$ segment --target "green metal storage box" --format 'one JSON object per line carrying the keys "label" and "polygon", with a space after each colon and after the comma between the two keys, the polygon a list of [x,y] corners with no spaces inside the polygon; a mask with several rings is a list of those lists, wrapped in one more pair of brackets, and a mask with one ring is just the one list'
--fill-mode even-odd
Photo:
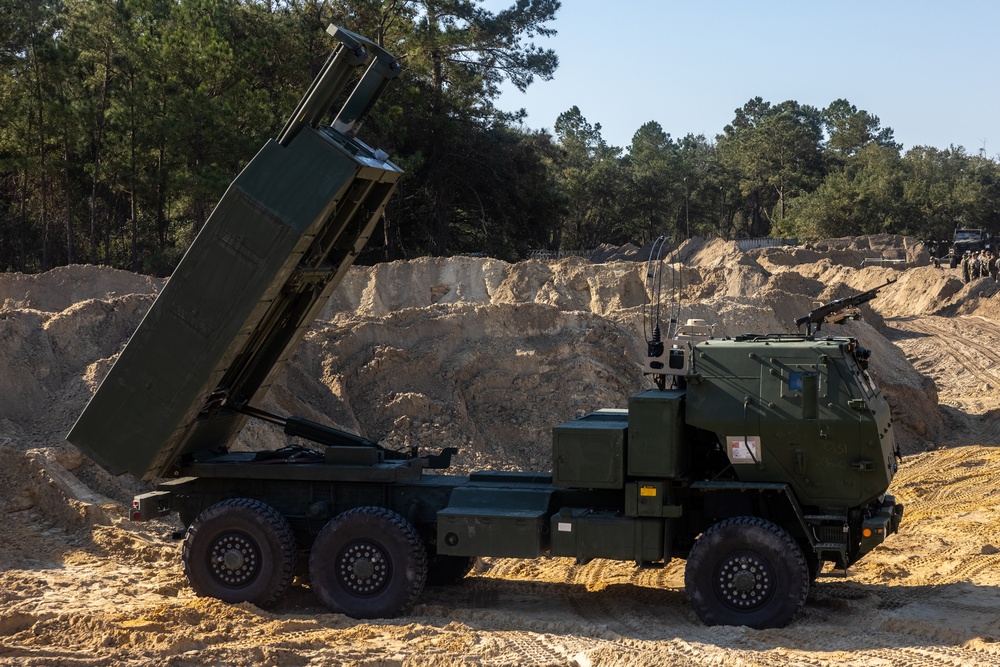
{"label": "green metal storage box", "polygon": [[551,555],[574,557],[579,559],[602,558],[651,562],[659,561],[663,557],[664,541],[664,520],[623,517],[615,512],[565,508],[551,517]]}
{"label": "green metal storage box", "polygon": [[622,488],[623,482],[624,452],[628,426],[628,416],[626,410],[602,410],[559,425],[553,428],[553,486],[565,488]]}
{"label": "green metal storage box", "polygon": [[683,390],[664,391],[653,389],[630,396],[628,415],[628,431],[627,468],[629,476],[673,478],[678,477],[688,465],[687,448],[683,446],[682,434],[683,422],[683,402],[685,394]]}
{"label": "green metal storage box", "polygon": [[516,557],[535,558],[549,549],[547,519],[553,490],[545,485],[522,484],[485,483],[454,489],[448,507],[437,512],[437,552],[446,555],[476,556],[486,554],[499,557]]}

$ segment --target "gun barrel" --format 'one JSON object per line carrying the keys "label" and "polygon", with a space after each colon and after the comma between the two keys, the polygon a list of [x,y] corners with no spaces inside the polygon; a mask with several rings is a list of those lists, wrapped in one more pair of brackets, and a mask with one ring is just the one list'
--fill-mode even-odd
{"label": "gun barrel", "polygon": [[815,324],[820,325],[826,317],[847,308],[865,303],[875,298],[881,289],[895,282],[895,279],[890,279],[881,285],[857,294],[832,301],[815,308],[806,315],[795,319],[796,326],[800,327],[804,324]]}

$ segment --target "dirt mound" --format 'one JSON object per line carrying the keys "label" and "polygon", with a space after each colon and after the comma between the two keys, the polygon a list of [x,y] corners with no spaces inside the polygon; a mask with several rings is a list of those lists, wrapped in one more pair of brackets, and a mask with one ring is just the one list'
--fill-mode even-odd
{"label": "dirt mound", "polygon": [[[297,393],[308,387],[308,404],[352,429],[380,439],[384,445],[401,450],[416,446],[428,451],[447,446],[461,447],[457,465],[464,470],[485,466],[506,469],[550,469],[549,428],[558,421],[573,418],[598,407],[624,407],[625,399],[639,387],[650,386],[633,360],[638,355],[634,335],[619,324],[584,311],[565,311],[540,303],[500,304],[460,304],[398,311],[385,318],[326,325],[311,333],[303,354],[290,367]],[[290,402],[303,397],[282,393]],[[308,376],[319,380],[307,384]]]}
{"label": "dirt mound", "polygon": [[87,265],[69,265],[40,274],[0,273],[0,312],[17,309],[28,309],[49,312],[60,312],[79,302],[91,299],[110,299],[119,295],[138,294],[157,294],[163,285],[165,280],[110,268]]}
{"label": "dirt mound", "polygon": [[644,264],[632,262],[619,262],[597,265],[580,258],[569,258],[555,262],[533,260],[512,264],[500,260],[463,257],[449,258],[429,258],[380,264],[372,267],[352,267],[320,316],[324,320],[381,317],[400,310],[451,304],[543,303],[566,311],[585,310],[610,318],[618,311],[634,308],[645,302],[643,282]]}
{"label": "dirt mound", "polygon": [[816,263],[826,260],[832,263],[859,269],[867,265],[883,264],[909,266],[930,264],[930,257],[923,244],[905,236],[884,234],[859,237],[850,237],[811,242],[800,246],[781,246],[751,250],[747,252],[770,271],[780,267],[799,266]]}
{"label": "dirt mound", "polygon": [[[71,304],[61,311],[46,311],[27,308],[0,311],[0,414],[19,425],[36,428],[37,444],[62,432],[67,420],[76,418],[82,406],[78,401],[87,400],[100,379],[87,370],[95,363],[104,368],[102,361],[117,354],[135,329],[155,298],[155,293],[145,293],[84,300]],[[78,389],[82,381],[91,391],[82,396]],[[45,427],[53,422],[54,412],[60,414],[54,430]]]}
{"label": "dirt mound", "polygon": [[66,551],[89,542],[92,528],[96,525],[110,523],[108,512],[118,513],[114,502],[94,491],[74,475],[85,463],[82,456],[75,448],[33,449],[25,451],[11,445],[8,438],[0,444],[0,512],[5,518],[4,530],[5,540],[4,548],[0,550],[0,569],[19,567],[58,564]]}
{"label": "dirt mound", "polygon": [[[149,486],[126,476],[114,479],[62,440],[164,283],[160,280],[96,267],[67,267],[36,276],[0,274],[0,508],[6,516],[8,544],[0,553],[0,664],[337,664],[712,664],[820,664],[834,651],[843,665],[922,660],[972,665],[996,663],[989,619],[995,618],[1000,525],[977,494],[993,492],[993,450],[966,446],[999,444],[1000,422],[1000,292],[985,279],[964,286],[955,270],[926,267],[920,245],[907,238],[885,236],[743,252],[730,241],[692,239],[671,250],[660,271],[662,295],[679,304],[679,316],[709,321],[716,336],[796,331],[795,318],[824,302],[894,281],[862,308],[862,321],[823,325],[828,333],[852,335],[873,351],[871,371],[893,407],[897,437],[906,453],[954,446],[956,450],[908,457],[895,492],[908,507],[902,533],[870,562],[819,587],[801,620],[788,629],[749,634],[742,628],[703,628],[684,603],[682,563],[652,572],[609,561],[580,567],[571,560],[483,561],[468,590],[428,590],[411,618],[361,624],[327,612],[300,586],[277,614],[194,598],[180,571],[177,543],[163,538],[179,526],[169,520],[134,526],[123,521],[121,505]],[[599,407],[623,407],[629,394],[651,385],[641,374],[646,264],[630,247],[598,264],[579,258],[511,263],[481,258],[426,259],[352,268],[261,407],[335,424],[399,449],[460,447],[454,472],[482,469],[549,469],[552,425]],[[271,425],[251,421],[236,444],[252,449],[281,447],[287,438]],[[955,625],[906,617],[908,608],[929,619],[953,595]],[[880,645],[844,643],[860,617]],[[964,512],[959,523],[945,525],[952,505]],[[871,266],[873,256],[906,261]],[[922,532],[928,520],[941,535]]]}
{"label": "dirt mound", "polygon": [[[639,375],[646,264],[642,262],[593,263],[576,257],[555,262],[527,261],[513,264],[491,259],[460,257],[449,259],[432,258],[353,268],[322,314],[319,322],[275,387],[265,407],[324,420],[402,446],[430,447],[439,442],[461,445],[467,459],[507,467],[548,465],[550,425],[597,407],[623,405],[627,395],[649,384]],[[0,374],[0,409],[6,434],[25,447],[62,446],[63,437],[161,287],[162,281],[94,267],[69,267],[37,276],[4,275],[5,309],[0,312],[3,370]],[[700,318],[713,325],[715,336],[796,331],[794,321],[817,303],[900,278],[878,297],[890,316],[922,299],[921,310],[938,310],[969,291],[955,290],[954,279],[929,267],[900,271],[879,267],[856,269],[823,261],[768,271],[758,259],[799,252],[782,248],[744,253],[731,241],[693,239],[672,250],[660,271],[662,297],[679,302],[681,319]],[[863,310],[873,327],[856,334],[877,353],[873,366],[893,402],[925,416],[920,419],[901,418],[901,439],[908,450],[939,431],[934,393],[892,345],[885,345],[876,311]],[[281,446],[284,436],[256,423],[240,436],[239,445],[252,448]],[[517,400],[501,399],[502,388],[512,389]],[[505,453],[512,447],[523,451],[515,457]]]}

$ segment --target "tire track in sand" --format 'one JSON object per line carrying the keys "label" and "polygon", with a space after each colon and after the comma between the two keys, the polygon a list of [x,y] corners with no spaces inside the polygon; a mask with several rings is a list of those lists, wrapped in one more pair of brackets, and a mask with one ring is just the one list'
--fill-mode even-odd
{"label": "tire track in sand", "polygon": [[956,437],[969,444],[996,442],[1000,430],[997,426],[998,418],[990,413],[1000,408],[1000,327],[995,323],[977,316],[960,316],[947,318],[938,316],[887,318],[890,329],[886,332],[889,339],[900,348],[918,371],[934,380],[939,392],[938,398],[940,404],[958,411],[959,415],[950,415],[965,423],[954,424],[949,437]]}

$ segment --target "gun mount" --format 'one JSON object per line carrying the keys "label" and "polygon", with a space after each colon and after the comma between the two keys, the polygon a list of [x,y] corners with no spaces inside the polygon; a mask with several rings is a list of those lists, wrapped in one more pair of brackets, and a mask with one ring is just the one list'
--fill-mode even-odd
{"label": "gun mount", "polygon": [[895,279],[891,279],[881,285],[861,293],[832,301],[817,307],[804,316],[795,319],[796,326],[801,328],[804,323],[807,328],[807,335],[811,336],[820,331],[823,323],[842,323],[846,319],[856,319],[860,316],[857,307],[874,299],[880,290],[894,283]]}

